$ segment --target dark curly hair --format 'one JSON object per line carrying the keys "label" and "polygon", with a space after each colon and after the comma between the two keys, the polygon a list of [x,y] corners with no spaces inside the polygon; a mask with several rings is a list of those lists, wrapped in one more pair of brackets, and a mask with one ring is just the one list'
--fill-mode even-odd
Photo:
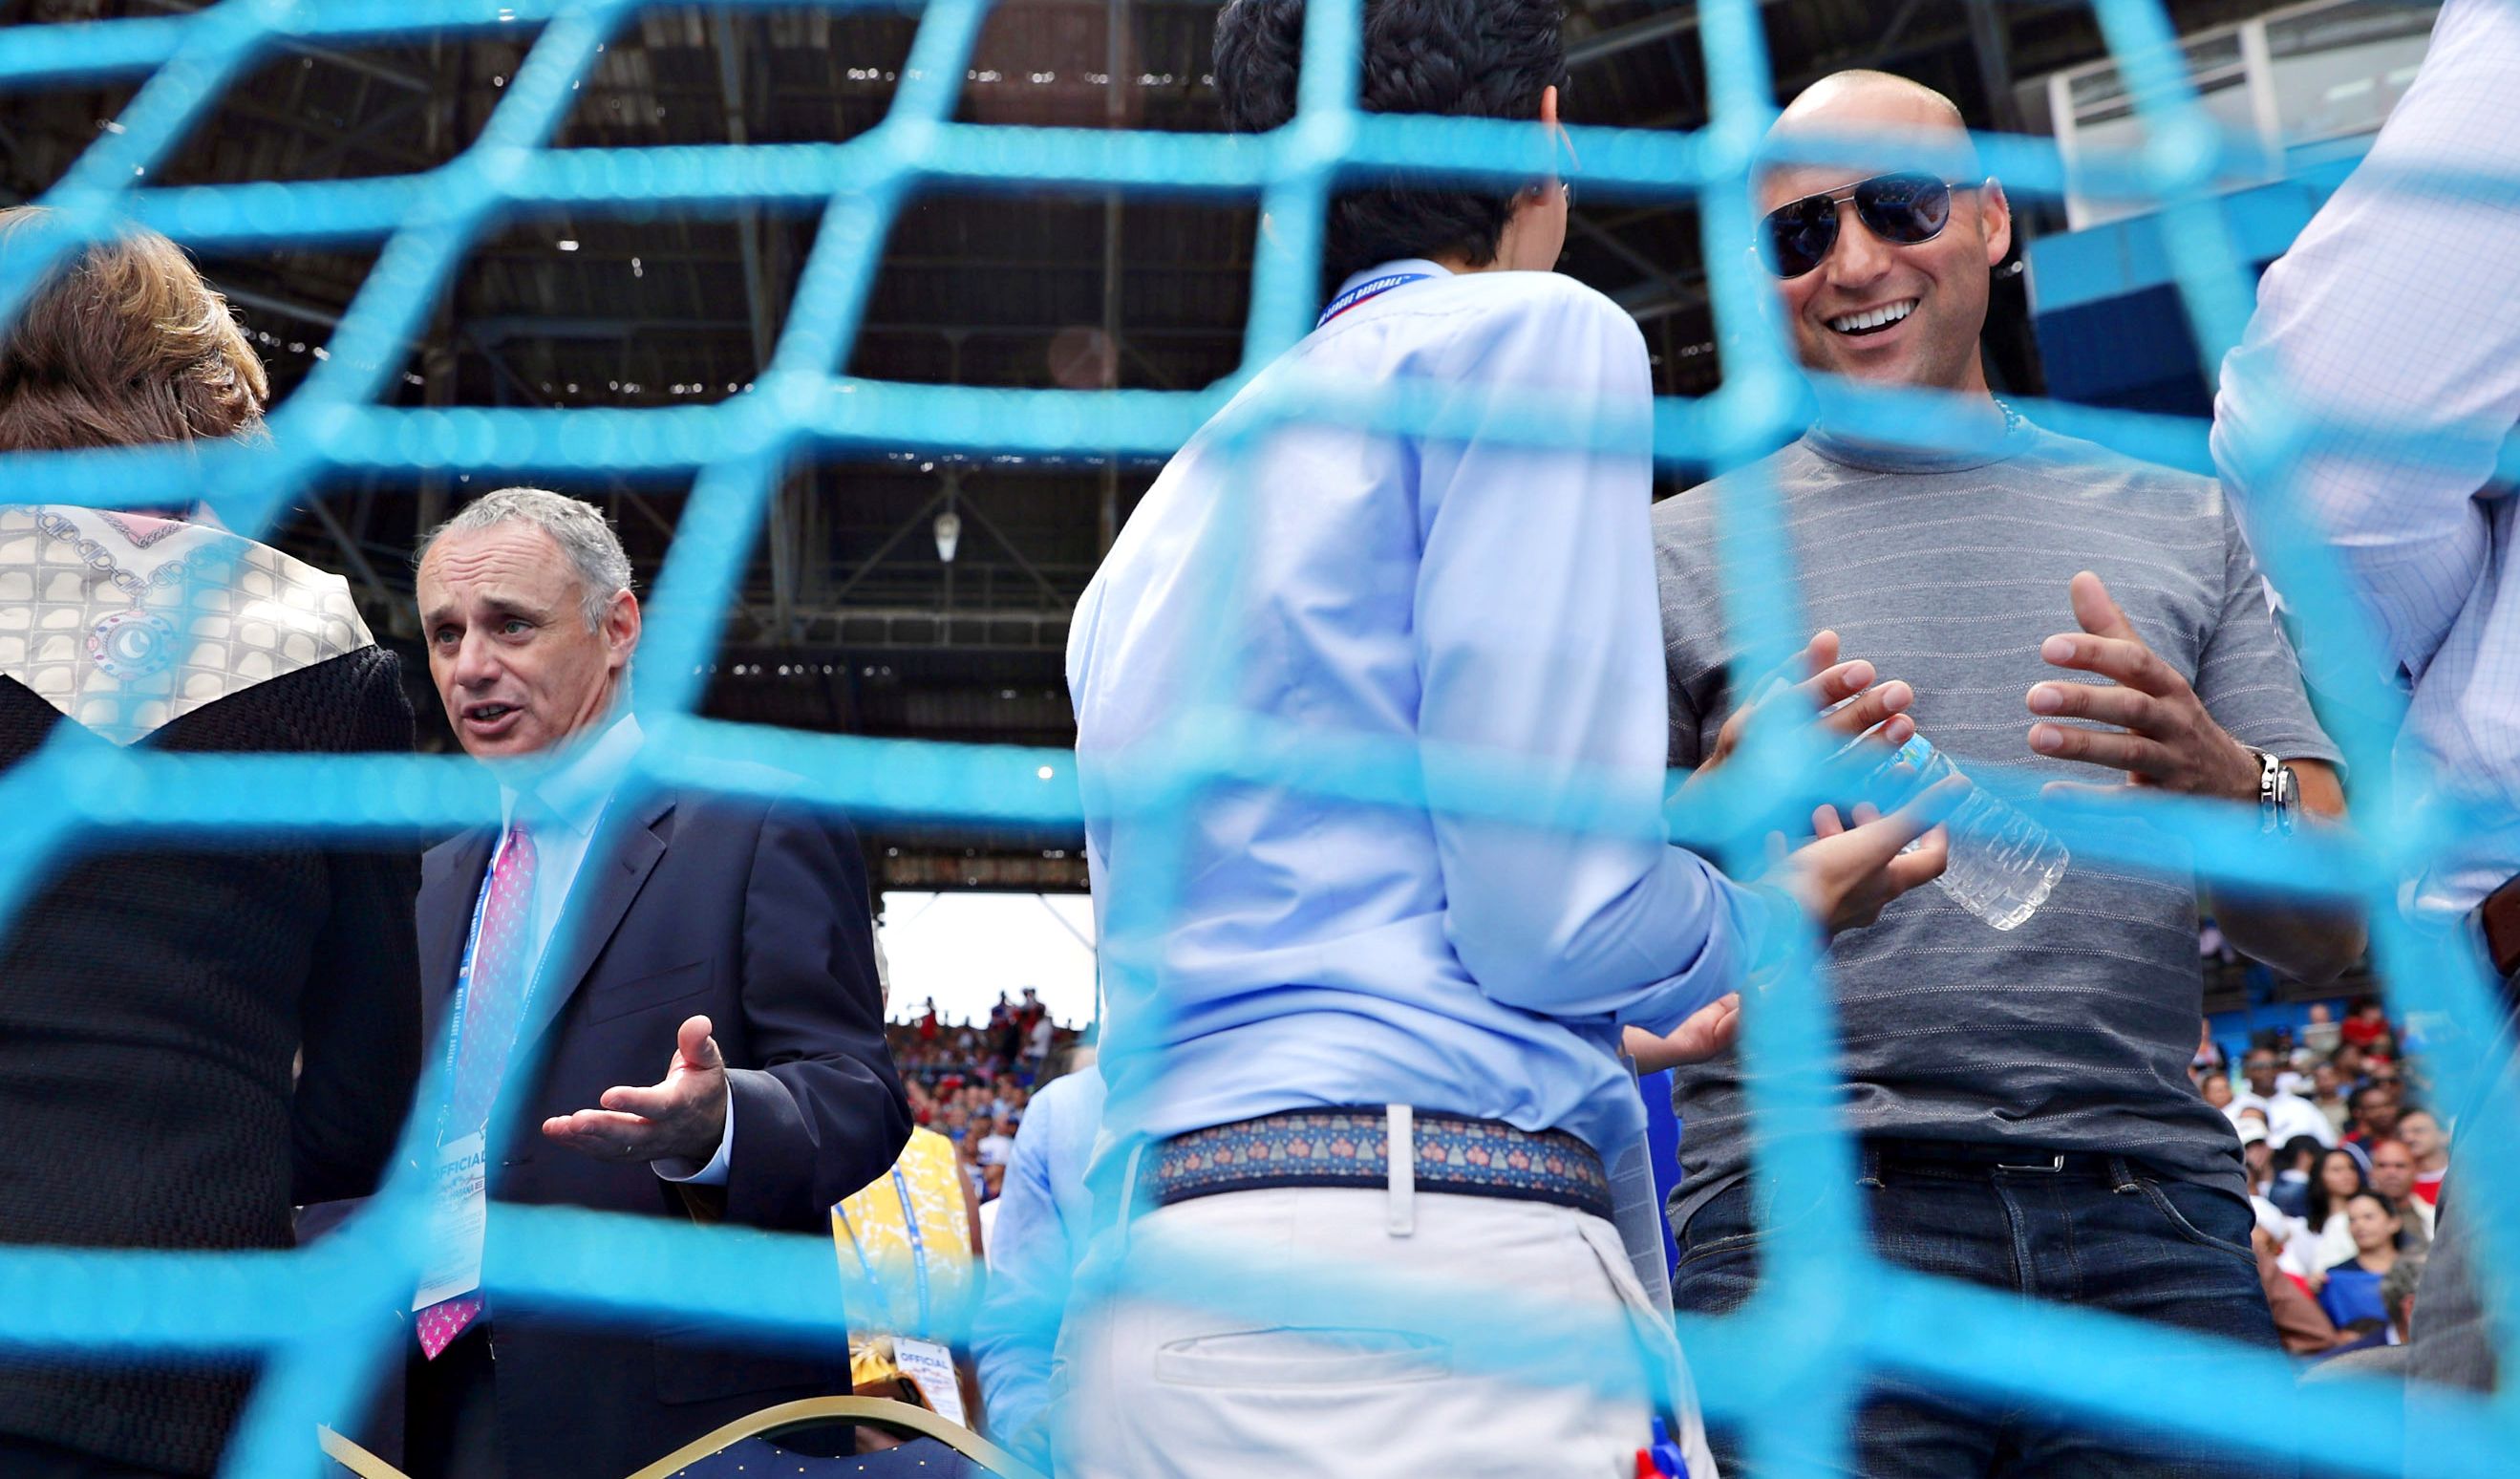
{"label": "dark curly hair", "polygon": [[[1362,103],[1366,112],[1536,119],[1544,91],[1566,80],[1561,0],[1366,0]],[[1512,195],[1413,187],[1406,175],[1390,175],[1333,195],[1327,217],[1325,275],[1330,285],[1384,260],[1457,253],[1478,267],[1493,262],[1512,207]],[[1215,39],[1215,73],[1228,126],[1237,132],[1263,132],[1287,122],[1295,113],[1305,14],[1304,0],[1234,0],[1220,13]]]}

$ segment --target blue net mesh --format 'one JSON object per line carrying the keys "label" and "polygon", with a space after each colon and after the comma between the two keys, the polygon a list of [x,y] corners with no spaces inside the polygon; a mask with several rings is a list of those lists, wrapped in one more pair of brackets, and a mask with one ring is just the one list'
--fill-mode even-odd
{"label": "blue net mesh", "polygon": [[[339,471],[697,475],[652,607],[638,688],[644,782],[728,787],[749,760],[803,777],[807,795],[835,808],[930,820],[1073,826],[1084,808],[1067,753],[806,735],[700,719],[700,683],[783,468],[814,450],[1166,455],[1313,322],[1326,199],[1343,167],[1404,167],[1469,181],[1522,181],[1559,167],[1551,140],[1530,124],[1372,116],[1357,111],[1360,0],[1312,0],[1298,117],[1263,138],[969,125],[952,119],[986,0],[824,6],[918,12],[918,35],[885,121],[844,144],[550,151],[543,147],[633,0],[226,0],[194,15],[0,32],[0,88],[147,74],[129,108],[44,199],[56,211],[0,265],[0,320],[18,311],[51,260],[134,220],[202,249],[382,241],[382,252],[320,363],[275,417],[269,447],[0,457],[0,501],[115,505],[201,499],[254,535]],[[1736,1316],[1681,1322],[1703,1403],[1778,1474],[1822,1473],[1851,1456],[1851,1415],[1868,1378],[1893,1372],[1955,1394],[2077,1413],[2101,1430],[2249,1447],[2350,1472],[2401,1472],[2410,1419],[2396,1387],[2341,1382],[2305,1396],[2278,1356],[1912,1274],[1873,1257],[1853,1199],[1850,1143],[1824,1135],[1777,1138],[1760,1176],[1837,1190],[1769,1238],[1762,1289]],[[1202,393],[1005,391],[865,381],[841,376],[893,217],[917,186],[1049,186],[1256,198],[1266,212],[1241,376]],[[638,411],[400,409],[379,403],[430,306],[490,223],[518,211],[632,212],[781,202],[820,206],[822,224],[771,362],[747,393],[714,406]],[[314,1423],[347,1420],[391,1360],[421,1261],[422,1188],[407,1170],[344,1232],[301,1252],[209,1255],[13,1249],[0,1254],[0,1343],[39,1353],[260,1355],[263,1372],[225,1471],[254,1476],[315,1473]],[[1737,468],[1799,432],[1820,406],[1845,427],[1958,445],[1980,432],[1940,394],[1805,382],[1746,251],[1754,165],[1829,146],[1762,142],[1775,113],[1757,0],[1699,5],[1712,120],[1696,133],[1574,129],[1583,182],[1639,198],[1698,202],[1727,374],[1720,392],[1655,407],[1655,455],[1668,466]],[[97,753],[44,751],[0,782],[0,922],[74,843],[255,833],[403,838],[496,820],[495,792],[469,760]],[[539,24],[540,33],[475,143],[444,166],[407,178],[151,189],[140,183],[272,46]],[[831,1339],[845,1318],[828,1242],[552,1209],[499,1206],[486,1286],[490,1295],[585,1313],[686,1317],[790,1338]],[[2385,781],[2400,699],[2375,684],[2332,711],[2357,785],[2355,834],[2273,843],[2222,808],[2155,799],[2152,820],[2189,841],[2200,877],[2362,899],[2399,1009],[2485,1023],[2494,1008],[2474,950],[2403,918],[2396,888],[2456,823],[2401,805]],[[2247,322],[2252,279],[2210,196],[2242,150],[2204,113],[2158,0],[2092,0],[2147,128],[2139,151],[2074,162],[2080,189],[2157,200],[2177,283],[2208,376]],[[1362,1284],[1328,1267],[1299,1286],[1254,1289],[1226,1266],[1133,1260],[1128,1290],[1248,1309],[1267,1323],[1345,1323],[1377,1309],[1537,1380],[1589,1380],[1602,1328],[1486,1290],[1478,1300]],[[1219,782],[1297,786],[1374,804],[1422,804],[1421,755],[1286,734],[1219,694],[1190,704],[1159,764],[1094,804],[1170,812]],[[1824,749],[1802,723],[1785,716],[1668,822],[1680,841],[1754,864],[1762,835],[1821,800]],[[1832,1123],[1831,1037],[1820,963],[1808,944],[1744,1023],[1756,1113],[1771,1126]],[[1728,624],[1743,637],[1740,677],[1776,670],[1806,636],[1791,603],[1742,596],[1791,572],[1772,491],[1751,482],[1727,513]],[[2343,673],[2383,671],[2348,590],[2307,528],[2276,515],[2259,556]],[[2420,1399],[2415,1472],[2501,1473],[2520,1435],[2520,1405],[2448,1394]],[[2022,401],[2034,421],[2152,460],[2211,474],[2201,422]],[[1393,385],[1282,391],[1254,407],[1248,435],[1291,418],[1436,432],[1434,401]],[[1159,1012],[1147,972],[1174,903],[1158,891],[1106,901],[1104,970],[1114,1002]],[[2000,772],[1986,776],[2085,856],[2143,865],[2148,848],[2119,824],[2051,803]],[[1979,157],[2016,196],[2061,197],[2068,167],[2048,140],[1979,135]],[[2511,1268],[2520,1230],[2505,1156],[2461,1162],[2492,1265]],[[2510,1145],[2512,1099],[2453,1050],[2437,1066],[2446,1093],[2485,1095],[2464,1143]],[[2213,1360],[2218,1380],[2164,1387],[2153,1375],[2165,1354]],[[1515,816],[1520,788],[1507,767],[1477,787],[1499,816]],[[1537,406],[1521,424],[1482,431],[1551,442],[1563,423]],[[2317,429],[2297,424],[2277,453],[2294,456]],[[1580,825],[1636,826],[1603,807]]]}

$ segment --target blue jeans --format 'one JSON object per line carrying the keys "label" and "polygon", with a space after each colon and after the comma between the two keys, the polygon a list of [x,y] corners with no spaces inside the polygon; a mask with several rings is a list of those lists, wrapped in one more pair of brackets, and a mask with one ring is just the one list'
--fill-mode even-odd
{"label": "blue jeans", "polygon": [[[2281,1351],[2251,1249],[2252,1208],[2233,1191],[2153,1176],[2126,1157],[2082,1157],[2053,1172],[2043,1155],[2006,1156],[2041,1168],[2019,1171],[1906,1153],[1892,1141],[1863,1146],[1861,1190],[1878,1255],[1910,1270],[2128,1316]],[[2120,1421],[2100,1427],[2025,1401],[1967,1401],[1894,1375],[1871,1384],[1859,1414],[1856,1447],[1862,1474],[1884,1479],[2215,1479],[2290,1474],[2289,1466],[2244,1454],[2210,1451],[2190,1437],[2143,1439]],[[1782,1226],[1808,1206],[1783,1188],[1762,1220],[1753,1217],[1751,1186],[1742,1182],[1698,1208],[1681,1232],[1674,1305],[1685,1312],[1719,1316],[1742,1305],[1756,1285],[1764,1229]],[[2163,1385],[2216,1380],[2213,1365],[2186,1371],[2167,1360],[2146,1374]],[[1746,1474],[1734,1445],[1716,1445],[1727,1475]]]}

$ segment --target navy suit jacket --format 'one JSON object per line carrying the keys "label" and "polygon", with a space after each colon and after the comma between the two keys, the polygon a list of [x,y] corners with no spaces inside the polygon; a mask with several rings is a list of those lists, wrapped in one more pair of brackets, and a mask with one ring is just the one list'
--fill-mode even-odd
{"label": "navy suit jacket", "polygon": [[[516,1052],[538,1062],[530,1081],[510,1085],[492,1110],[492,1199],[682,1218],[693,1215],[686,1193],[642,1163],[605,1163],[544,1139],[541,1120],[596,1105],[605,1089],[660,1081],[685,1018],[706,1013],[729,1067],[735,1128],[722,1218],[755,1228],[829,1235],[829,1208],[890,1168],[910,1133],[910,1114],[884,1041],[864,862],[848,823],[790,801],[679,790],[617,796],[579,872]],[[584,1317],[494,1303],[489,1317],[502,1445],[512,1474],[617,1479],[723,1423],[781,1401],[850,1391],[845,1344],[839,1333],[808,1350],[734,1340],[687,1321],[590,1324]],[[495,833],[486,829],[455,837],[425,855],[418,912],[428,1037],[441,1054],[457,970]]]}

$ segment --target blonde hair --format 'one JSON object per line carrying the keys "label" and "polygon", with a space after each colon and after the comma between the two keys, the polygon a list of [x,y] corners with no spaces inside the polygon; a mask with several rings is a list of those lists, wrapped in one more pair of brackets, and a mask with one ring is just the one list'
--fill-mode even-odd
{"label": "blonde hair", "polygon": [[[0,327],[0,451],[69,450],[234,437],[258,431],[269,393],[267,375],[221,295],[210,289],[181,247],[158,233],[136,228],[79,249],[49,271],[12,323]],[[25,250],[30,226],[50,213],[37,206],[0,209],[0,265]]]}

